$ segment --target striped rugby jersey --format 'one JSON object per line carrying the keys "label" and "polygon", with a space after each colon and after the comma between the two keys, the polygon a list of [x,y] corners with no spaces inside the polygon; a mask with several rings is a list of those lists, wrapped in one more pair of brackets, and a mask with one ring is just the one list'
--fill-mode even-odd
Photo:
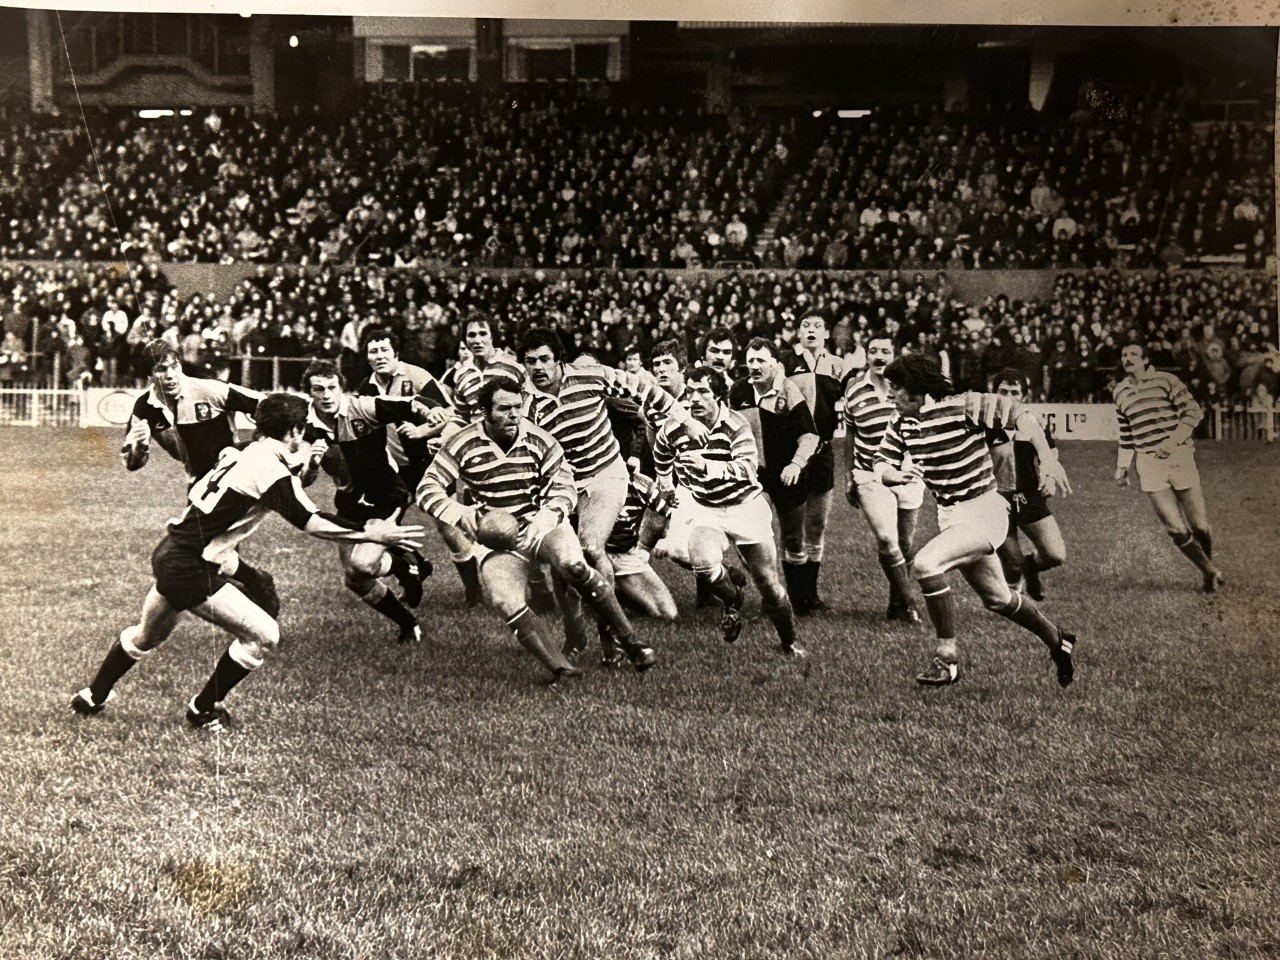
{"label": "striped rugby jersey", "polygon": [[606,542],[606,553],[624,554],[638,545],[642,521],[647,510],[653,510],[663,516],[670,515],[670,503],[662,497],[658,484],[651,478],[640,473],[633,473],[631,478],[625,503]]}
{"label": "striped rugby jersey", "polygon": [[876,461],[899,469],[908,454],[923,476],[924,482],[940,506],[951,506],[996,489],[994,470],[988,447],[989,431],[967,416],[962,396],[938,402],[925,402],[917,417],[899,417],[889,425],[877,450]]}
{"label": "striped rugby jersey", "polygon": [[193,486],[188,497],[188,505],[180,518],[169,521],[168,537],[184,549],[200,554],[207,562],[222,562],[259,526],[269,510],[279,513],[295,527],[303,528],[317,509],[304,493],[297,476],[292,472],[288,447],[280,440],[260,437],[243,448],[229,447],[223,449],[214,467]]}
{"label": "striped rugby jersey", "polygon": [[524,368],[510,351],[496,350],[482,369],[473,359],[460,366],[456,375],[453,396],[454,405],[462,424],[470,423],[478,419],[482,412],[477,408],[479,390],[490,380],[501,377],[510,379],[523,386],[526,379]]}
{"label": "striped rugby jersey", "polygon": [[448,439],[427,470],[417,491],[417,503],[423,511],[443,522],[454,525],[471,509],[451,498],[449,494],[461,480],[481,506],[509,511],[525,524],[544,506],[566,519],[576,507],[577,493],[572,474],[560,445],[548,432],[523,419],[511,447],[505,451],[485,433],[484,422],[473,423]]}
{"label": "striped rugby jersey", "polygon": [[558,396],[553,396],[539,390],[527,381],[525,385],[524,415],[536,424],[550,432],[562,447],[577,480],[593,477],[620,456],[620,446],[611,428],[605,404],[607,397],[627,397],[639,403],[642,409],[662,415],[671,414],[676,408],[675,402],[664,389],[633,374],[602,366],[582,367],[561,364],[562,377]]}
{"label": "striped rugby jersey", "polygon": [[[747,421],[738,413],[721,404],[716,419],[710,427],[710,435],[706,448],[694,448],[683,423],[671,420],[658,432],[654,446],[654,458],[657,477],[667,486],[674,484],[690,492],[696,502],[708,506],[726,506],[741,503],[763,492],[757,477],[757,453],[755,440]],[[698,453],[712,462],[708,476],[697,475],[676,463],[677,455],[685,452]]]}
{"label": "striped rugby jersey", "polygon": [[1167,440],[1182,423],[1194,430],[1203,417],[1203,410],[1179,378],[1161,371],[1152,371],[1149,376],[1138,380],[1126,376],[1113,390],[1113,398],[1117,407],[1120,435],[1119,444],[1121,448],[1139,451],[1151,450]]}
{"label": "striped rugby jersey", "polygon": [[897,409],[887,390],[883,391],[876,385],[869,371],[848,380],[844,395],[843,418],[853,443],[853,462],[856,469],[869,471],[873,469],[877,449],[889,425],[897,416]]}

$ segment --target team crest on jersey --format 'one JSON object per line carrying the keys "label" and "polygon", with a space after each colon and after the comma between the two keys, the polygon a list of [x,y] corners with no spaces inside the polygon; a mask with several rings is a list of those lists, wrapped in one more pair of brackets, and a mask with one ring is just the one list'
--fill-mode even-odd
{"label": "team crest on jersey", "polygon": [[205,421],[213,419],[214,413],[210,404],[206,402],[197,402],[194,406],[195,413],[197,421]]}
{"label": "team crest on jersey", "polygon": [[414,393],[414,388],[412,383],[406,380],[401,385],[400,392],[402,396],[412,396]]}
{"label": "team crest on jersey", "polygon": [[351,425],[352,430],[357,439],[364,436],[369,432],[370,424],[363,420],[352,420]]}

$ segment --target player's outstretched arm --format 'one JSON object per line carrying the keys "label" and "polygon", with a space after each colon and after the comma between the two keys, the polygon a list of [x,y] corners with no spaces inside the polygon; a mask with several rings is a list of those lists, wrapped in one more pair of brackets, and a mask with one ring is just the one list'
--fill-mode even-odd
{"label": "player's outstretched arm", "polygon": [[409,550],[422,549],[424,529],[421,525],[399,525],[387,520],[370,519],[362,528],[331,515],[317,513],[312,515],[302,529],[310,535],[319,539],[338,542],[369,542]]}

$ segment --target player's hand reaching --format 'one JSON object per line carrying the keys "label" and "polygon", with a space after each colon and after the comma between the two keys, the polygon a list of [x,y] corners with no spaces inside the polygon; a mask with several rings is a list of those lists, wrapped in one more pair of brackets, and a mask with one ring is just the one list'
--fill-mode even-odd
{"label": "player's hand reaching", "polygon": [[144,419],[133,418],[120,452],[125,465],[128,470],[136,470],[145,465],[149,457],[149,445],[151,434],[149,426]]}
{"label": "player's hand reaching", "polygon": [[793,486],[798,482],[801,476],[803,468],[798,466],[793,463],[790,463],[782,469],[780,476],[782,483],[787,486]]}
{"label": "player's hand reaching", "polygon": [[424,527],[420,525],[399,525],[390,520],[372,518],[365,522],[364,531],[369,541],[389,547],[411,550],[421,549],[423,545]]}

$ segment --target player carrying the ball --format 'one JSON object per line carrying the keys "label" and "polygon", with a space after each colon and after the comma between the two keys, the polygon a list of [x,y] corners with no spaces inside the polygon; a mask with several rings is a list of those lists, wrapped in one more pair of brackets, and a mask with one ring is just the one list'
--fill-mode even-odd
{"label": "player carrying the ball", "polygon": [[[492,606],[502,615],[517,640],[550,671],[554,679],[579,673],[553,641],[547,623],[527,605],[528,566],[532,562],[547,563],[581,598],[605,624],[636,670],[645,670],[656,662],[653,650],[637,641],[610,585],[586,560],[581,546],[568,521],[579,496],[561,445],[547,432],[521,414],[524,398],[519,384],[514,379],[498,378],[486,382],[477,393],[478,420],[448,439],[426,472],[416,495],[420,508],[434,518],[456,526],[491,549],[480,559],[480,577]],[[461,481],[477,504],[466,505],[451,495]]]}

